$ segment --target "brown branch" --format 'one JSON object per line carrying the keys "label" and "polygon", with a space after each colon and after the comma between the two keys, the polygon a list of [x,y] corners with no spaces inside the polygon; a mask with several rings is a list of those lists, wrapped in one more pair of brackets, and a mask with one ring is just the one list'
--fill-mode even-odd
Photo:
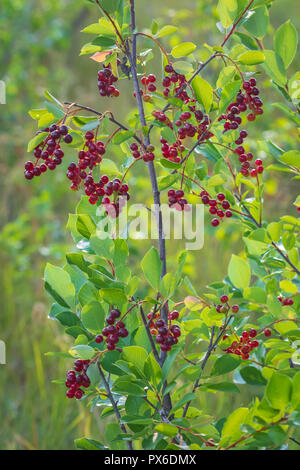
{"label": "brown branch", "polygon": [[221,42],[221,46],[222,48],[234,32],[237,26],[247,12],[254,1],[255,0],[251,0],[243,11],[240,16],[233,25],[230,31],[225,37],[222,43]]}
{"label": "brown branch", "polygon": [[[90,107],[81,105],[77,103],[65,102],[63,103],[66,105],[71,105],[75,106],[80,109],[90,112],[103,118],[106,115]],[[115,124],[122,129],[126,131],[130,130],[129,129],[121,123],[115,119],[111,113],[110,112],[109,119],[110,121]],[[134,135],[133,137],[135,140],[141,144],[143,144],[142,143],[138,136]]]}

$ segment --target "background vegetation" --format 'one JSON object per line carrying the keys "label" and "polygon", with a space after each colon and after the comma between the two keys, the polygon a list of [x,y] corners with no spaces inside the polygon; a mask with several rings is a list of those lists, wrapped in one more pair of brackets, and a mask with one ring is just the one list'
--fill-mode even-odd
{"label": "background vegetation", "polygon": [[[51,383],[53,378],[63,378],[69,362],[45,356],[48,351],[65,351],[68,340],[54,322],[47,319],[50,301],[43,291],[42,275],[46,260],[60,265],[71,241],[65,229],[68,212],[72,212],[80,196],[67,190],[66,178],[62,169],[28,184],[23,180],[23,165],[26,158],[27,143],[33,133],[34,124],[27,113],[27,109],[40,107],[44,89],[50,90],[61,99],[74,100],[96,108],[117,106],[124,118],[134,103],[125,83],[120,85],[121,96],[116,104],[107,100],[98,101],[96,82],[97,65],[86,56],[78,58],[80,47],[86,41],[79,31],[97,16],[97,11],[85,0],[60,0],[39,2],[35,0],[2,0],[0,21],[0,79],[5,81],[7,88],[7,105],[0,105],[0,176],[1,180],[0,191],[1,200],[0,213],[0,280],[1,292],[0,317],[0,338],[7,343],[7,366],[0,365],[0,414],[3,425],[0,430],[0,449],[72,449],[74,438],[81,435],[97,438],[105,431],[98,428],[97,417],[86,412],[80,403],[66,400],[64,387]],[[222,36],[215,25],[218,20],[215,0],[185,1],[172,0],[158,1],[138,0],[137,15],[140,27],[148,25],[153,17],[163,17],[165,24],[180,25],[178,32],[169,39],[172,46],[182,40],[211,45],[219,43]],[[191,255],[186,269],[196,286],[203,286],[224,276],[232,250],[238,255],[241,234],[235,222],[226,224],[215,232],[207,226],[204,250],[196,254],[198,263],[192,263],[195,253]],[[264,119],[260,120],[256,134],[261,142],[269,138],[287,151],[297,139],[297,128],[272,103],[281,99],[264,75],[262,82],[262,95],[265,105]],[[266,189],[266,218],[286,212],[296,216],[292,203],[295,199],[297,182],[287,184],[284,173],[269,172]],[[299,31],[299,19],[296,2],[292,0],[277,0],[271,9],[271,22],[276,28],[290,17]],[[208,396],[201,394],[200,405],[221,415],[226,413],[224,393]],[[144,193],[146,174],[133,174],[135,195],[139,201],[152,196]],[[168,243],[169,267],[176,261],[171,257],[181,245]],[[210,54],[203,46],[198,60],[203,60]],[[218,73],[218,64],[213,64],[205,73]],[[241,394],[232,407],[250,399]],[[160,71],[160,63],[150,62],[152,70]],[[143,246],[137,243],[136,259],[140,259],[139,249],[144,252]],[[258,156],[263,150],[261,143],[256,141]],[[252,386],[245,394],[260,393]],[[265,43],[272,42],[271,28]],[[296,60],[293,65],[295,73],[297,66]]]}

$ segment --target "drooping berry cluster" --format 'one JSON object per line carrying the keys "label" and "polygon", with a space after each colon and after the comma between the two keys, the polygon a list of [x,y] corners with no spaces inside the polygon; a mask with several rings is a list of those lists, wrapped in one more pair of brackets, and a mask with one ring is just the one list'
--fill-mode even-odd
{"label": "drooping berry cluster", "polygon": [[170,351],[174,345],[178,343],[178,339],[181,335],[180,325],[175,324],[171,325],[172,321],[177,320],[179,316],[179,312],[175,310],[170,312],[168,316],[169,324],[167,325],[164,320],[160,318],[155,322],[153,322],[153,327],[151,330],[152,335],[156,336],[156,341],[160,346],[161,351]]}
{"label": "drooping berry cluster", "polygon": [[172,189],[168,191],[169,207],[175,209],[179,211],[189,210],[190,208],[187,201],[184,197],[184,191],[182,190],[176,190]]}
{"label": "drooping berry cluster", "polygon": [[[86,181],[87,177],[87,173],[85,170],[88,168],[92,171],[95,166],[101,163],[102,157],[105,153],[105,147],[103,142],[99,141],[97,143],[93,132],[90,131],[85,134],[85,142],[83,148],[79,151],[78,156],[78,162],[77,164],[73,162],[68,166],[68,170],[66,175],[68,179],[72,182],[71,186],[70,186],[72,190],[78,190],[79,187],[82,180]],[[93,191],[87,195],[91,195],[94,191]]]}
{"label": "drooping berry cluster", "polygon": [[[197,141],[200,143],[211,138],[214,134],[209,131],[208,128],[210,124],[210,120],[208,115],[203,115],[202,110],[197,110],[194,105],[189,107],[189,111],[183,112],[175,122],[175,126],[179,129],[177,130],[179,140],[183,140],[188,137],[191,138],[197,136]],[[193,119],[196,121],[193,123],[188,121],[192,120]]]}
{"label": "drooping berry cluster", "polygon": [[69,398],[81,399],[84,394],[84,392],[81,387],[88,388],[90,385],[90,380],[86,373],[89,366],[90,362],[89,360],[79,360],[74,361],[74,369],[68,371],[67,373],[66,380],[65,384],[68,389],[65,395]]}
{"label": "drooping berry cluster", "polygon": [[[122,182],[117,177],[113,180],[108,182],[105,189],[105,196],[102,200],[102,204],[105,208],[106,214],[113,218],[117,218],[120,214],[122,209],[126,204],[126,201],[130,200],[129,188],[127,184]],[[110,196],[113,196],[113,200],[110,199]],[[102,177],[101,180],[104,181],[104,177]]]}
{"label": "drooping berry cluster", "polygon": [[171,88],[173,85],[173,94],[180,99],[185,103],[189,103],[190,99],[185,89],[185,86],[187,82],[185,76],[176,72],[171,64],[165,65],[165,71],[167,75],[164,78],[162,83],[164,87],[163,94],[167,99],[171,92]]}
{"label": "drooping berry cluster", "polygon": [[113,97],[118,97],[120,93],[119,91],[113,84],[117,82],[118,78],[114,76],[111,70],[111,66],[110,64],[107,66],[103,66],[104,68],[98,72],[98,87],[100,95],[103,97],[107,96],[108,97],[112,96]]}
{"label": "drooping berry cluster", "polygon": [[173,144],[169,144],[166,139],[165,139],[161,137],[160,140],[162,153],[164,157],[165,158],[172,162],[178,163],[181,162],[182,158],[182,153],[185,149],[185,148],[180,141],[178,141]]}
{"label": "drooping berry cluster", "polygon": [[285,306],[290,306],[294,304],[294,302],[292,298],[285,297],[285,298],[281,296],[278,296],[278,300]]}
{"label": "drooping berry cluster", "polygon": [[[243,331],[241,336],[231,343],[231,344],[226,350],[225,348],[226,353],[235,354],[239,356],[244,360],[249,359],[251,351],[259,346],[259,341],[254,339],[257,335],[257,331],[253,329],[249,331]],[[224,342],[228,337],[228,335],[224,335],[223,338]]]}
{"label": "drooping berry cluster", "polygon": [[[248,81],[244,81],[243,86],[243,90],[240,90],[235,101],[230,104],[227,109],[227,114],[221,115],[218,120],[221,121],[225,120],[223,133],[232,130],[237,130],[241,124],[242,120],[239,114],[248,110],[250,111],[247,116],[247,120],[251,122],[255,120],[257,115],[263,114],[263,110],[262,108],[263,104],[261,100],[258,96],[259,94],[259,90],[256,86],[256,78],[252,78]],[[237,146],[234,150],[238,155],[241,166],[241,173],[246,177],[250,175],[255,178],[259,174],[263,173],[263,165],[260,159],[255,160],[255,167],[251,167],[251,162],[253,159],[253,155],[251,152],[247,153],[242,145],[249,133],[245,130],[241,130],[238,138],[234,141]]]}
{"label": "drooping berry cluster", "polygon": [[226,199],[223,193],[218,194],[216,199],[210,197],[209,193],[205,190],[200,192],[201,199],[203,204],[210,206],[209,211],[210,215],[214,215],[218,216],[211,220],[211,225],[216,228],[224,217],[231,218],[232,216],[232,212],[230,209],[230,203]]}
{"label": "drooping berry cluster", "polygon": [[149,93],[153,93],[156,91],[156,87],[154,84],[156,81],[156,76],[153,74],[149,74],[147,77],[146,75],[142,77],[141,81],[144,87],[144,90],[141,90],[143,95],[143,100],[146,101],[146,102],[151,100],[151,95],[150,97]]}
{"label": "drooping berry cluster", "polygon": [[150,162],[154,160],[155,156],[153,152],[154,150],[154,146],[152,145],[148,145],[146,149],[139,147],[137,143],[133,142],[130,146],[130,148],[132,152],[132,156],[136,159],[142,158],[145,162]]}
{"label": "drooping berry cluster", "polygon": [[99,344],[104,341],[104,337],[107,344],[106,348],[110,351],[115,350],[120,338],[124,338],[128,336],[128,331],[125,327],[124,321],[116,321],[121,315],[120,310],[116,309],[112,309],[109,316],[106,319],[107,326],[104,327],[101,335],[97,335],[95,338],[95,342]]}
{"label": "drooping berry cluster", "polygon": [[[70,144],[73,139],[71,134],[69,134],[69,130],[67,126],[63,124],[61,126],[54,124],[48,128],[37,131],[36,136],[42,132],[47,132],[48,134],[45,138],[34,150],[35,163],[28,161],[25,164],[25,168],[24,175],[26,179],[30,180],[37,176],[39,176],[47,171],[47,169],[54,170],[56,166],[61,164],[64,154],[60,144],[62,139],[66,144]],[[40,160],[44,160],[44,163],[39,164]]]}

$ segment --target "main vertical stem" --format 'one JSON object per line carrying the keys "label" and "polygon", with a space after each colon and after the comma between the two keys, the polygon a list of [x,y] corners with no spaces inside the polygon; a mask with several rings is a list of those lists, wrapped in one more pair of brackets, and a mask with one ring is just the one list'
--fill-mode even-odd
{"label": "main vertical stem", "polygon": [[[144,109],[137,72],[137,57],[136,36],[135,31],[136,27],[135,6],[134,0],[130,0],[131,18],[131,27],[133,32],[132,39],[132,53],[128,43],[127,52],[127,56],[129,61],[137,103],[140,121],[142,126],[147,126],[146,122]],[[160,197],[155,169],[153,162],[147,162],[147,165],[151,183],[157,221],[158,231],[158,240],[160,260],[162,264],[161,277],[164,277],[167,271],[166,262],[166,250],[163,226]],[[165,412],[168,414],[172,406],[169,393],[164,400],[164,404]],[[168,321],[168,309],[166,305],[161,312],[162,319],[167,323]],[[143,138],[145,147],[151,144],[149,134]],[[166,352],[161,352],[161,363],[163,364],[166,358]]]}

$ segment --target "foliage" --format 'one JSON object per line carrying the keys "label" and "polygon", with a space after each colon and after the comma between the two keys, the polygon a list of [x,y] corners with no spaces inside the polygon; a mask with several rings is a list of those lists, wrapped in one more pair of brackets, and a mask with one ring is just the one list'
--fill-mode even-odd
{"label": "foliage", "polygon": [[[174,279],[167,275],[158,286],[157,275],[147,269],[147,257],[152,263],[156,257],[154,248],[146,255],[139,270],[133,263],[137,248],[129,244],[129,266],[134,268],[130,278],[126,269],[114,275],[108,271],[107,260],[114,263],[119,246],[97,246],[93,232],[83,220],[97,222],[96,207],[88,205],[85,197],[69,221],[77,248],[76,253],[67,254],[68,264],[61,271],[47,266],[47,288],[59,302],[50,312],[66,327],[69,338],[75,338],[76,355],[93,353],[96,357],[103,348],[93,341],[95,333],[99,331],[98,314],[94,324],[90,308],[96,300],[107,312],[109,303],[116,302],[124,313],[135,305],[128,315],[129,337],[122,340],[123,351],[117,358],[115,352],[106,354],[101,363],[105,375],[101,381],[95,369],[91,387],[81,401],[92,401],[91,409],[100,409],[103,420],[115,411],[106,396],[107,373],[112,362],[111,380],[112,397],[118,405],[123,432],[112,422],[106,429],[105,444],[114,449],[124,447],[124,439],[134,439],[134,448],[174,448],[183,441],[193,449],[201,448],[204,442],[223,447],[236,446],[246,448],[283,447],[297,422],[297,393],[297,368],[290,368],[298,333],[297,322],[287,321],[296,317],[299,310],[297,279],[293,268],[299,269],[297,231],[298,221],[293,210],[270,223],[258,221],[260,228],[246,216],[236,215],[217,229],[216,236],[220,239],[227,232],[230,251],[234,251],[228,269],[228,276],[224,281],[211,283],[208,289],[193,287],[189,279],[180,276],[174,293]],[[235,61],[247,78],[256,74],[261,83],[260,71],[268,74],[272,82],[265,78],[264,84],[279,91],[277,109],[291,124],[291,135],[299,120],[294,108],[296,94],[294,72],[288,75],[288,89],[283,88],[287,82],[284,66],[289,65],[295,45],[291,41],[287,58],[280,40],[281,29],[289,28],[283,37],[295,41],[294,28],[288,23],[279,28],[272,52],[269,38],[263,39],[269,27],[268,10],[260,2],[252,13],[262,18],[262,27],[251,21],[242,22],[221,51],[196,47],[184,58],[191,48],[189,35],[181,40],[174,28],[153,22],[144,32],[169,42],[173,57],[180,60],[185,73],[195,69],[197,60],[207,60],[206,53],[223,52]],[[284,151],[270,142],[263,142],[260,137],[251,142],[251,150],[273,161],[260,181],[260,192],[252,180],[239,179],[238,184],[246,198],[231,207],[242,212],[248,210],[253,218],[259,217],[259,205],[262,200],[262,188],[269,196],[271,176],[280,171],[297,178],[297,156],[291,136],[279,138]],[[178,323],[182,325],[183,333],[178,347],[169,352],[161,373],[153,358],[138,307],[143,298],[143,309],[148,312],[153,308],[162,309],[164,301],[156,302],[157,291],[170,293],[169,309],[182,307]],[[224,353],[221,338],[216,349],[210,351],[210,345],[222,332],[222,317],[214,308],[223,294],[229,295],[231,303],[238,303],[240,308],[228,325],[238,334],[248,328],[264,328],[275,321],[284,320],[273,325],[272,337],[260,345],[251,359],[241,362],[237,356]],[[226,198],[233,191],[228,170],[224,164],[224,153],[216,146],[202,144],[195,156],[196,166],[187,169],[186,175],[198,181],[204,188],[211,187],[213,196],[225,188],[222,182],[226,181]],[[201,108],[213,116],[219,116],[218,98],[231,80],[238,77],[231,61],[221,70],[222,63],[214,59],[192,85]],[[249,407],[236,409],[225,423],[213,412],[204,414],[203,397],[216,395],[219,400],[230,393],[244,396],[240,403]],[[110,148],[118,167],[110,166],[114,177],[125,171],[127,165],[120,166],[120,161],[129,156],[128,141]],[[231,24],[239,17],[235,10],[226,11],[226,2],[219,2],[217,10],[221,22],[218,27],[231,29]],[[158,92],[153,94],[151,103],[145,103],[147,126],[154,123],[151,112],[167,103]],[[161,416],[145,399],[160,410],[162,399],[171,391],[173,407],[168,416]],[[156,150],[155,167],[164,178],[175,169],[167,166]],[[85,438],[77,441],[78,448],[105,448],[102,444]],[[112,34],[100,34],[95,50],[88,50],[89,54],[106,50],[105,39]],[[144,40],[144,53],[150,60],[156,50],[147,53],[152,40],[139,36],[139,45]],[[244,248],[233,249],[234,233],[243,235]],[[252,400],[244,394],[249,385],[256,387],[255,392],[262,400]],[[194,253],[187,255],[184,271],[194,277],[191,269]],[[129,122],[131,132],[138,133],[141,128],[131,113]],[[276,300],[278,293],[294,300],[294,305],[284,305]],[[270,108],[252,134],[259,136],[259,127],[269,123]],[[269,45],[267,51],[259,51],[259,44],[253,36]],[[159,129],[156,122],[151,135],[156,144]],[[209,67],[220,75],[202,77]],[[125,305],[124,294],[127,302],[133,294],[138,302]],[[137,286],[137,277],[143,271],[146,278]],[[212,142],[222,142],[223,136],[217,133]],[[198,191],[198,184],[194,183],[186,191]],[[65,284],[55,284],[58,272]],[[277,401],[278,382],[284,384]],[[153,442],[153,431],[159,432],[159,439]],[[192,399],[186,415],[183,419],[182,412]],[[168,264],[178,265],[168,254]],[[198,386],[193,392],[193,386],[200,375]],[[254,32],[251,23],[262,29]],[[163,391],[162,381],[167,379],[168,383]],[[213,230],[207,226],[207,233],[212,236]],[[111,39],[109,48],[113,47],[115,39]],[[75,287],[75,300],[71,293]],[[120,158],[120,148],[125,156]],[[108,354],[114,354],[111,362]],[[113,125],[107,132],[112,133]]]}

